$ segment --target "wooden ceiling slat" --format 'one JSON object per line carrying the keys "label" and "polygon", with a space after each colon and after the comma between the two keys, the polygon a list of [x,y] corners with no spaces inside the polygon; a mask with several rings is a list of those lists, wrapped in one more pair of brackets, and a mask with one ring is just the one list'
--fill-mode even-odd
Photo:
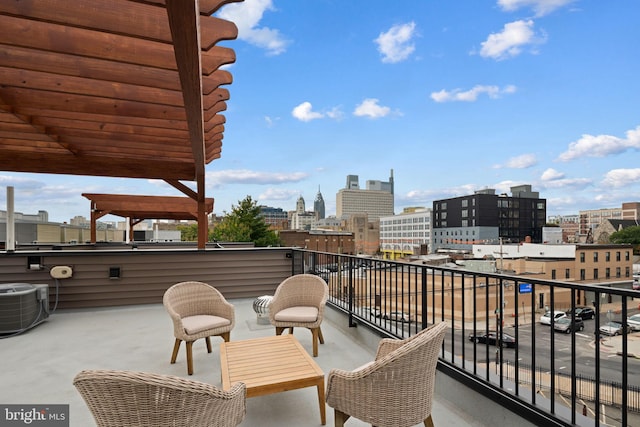
{"label": "wooden ceiling slat", "polygon": [[[98,58],[91,58],[6,45],[0,43],[0,55],[3,65],[14,68],[28,70],[45,72],[67,76],[83,77],[91,79],[109,81],[147,87],[155,87],[177,91],[181,90],[177,72],[173,70],[154,68],[133,64],[128,64],[105,60]],[[217,74],[223,70],[219,70],[212,74],[210,86],[214,86],[212,90],[216,88],[215,84],[229,84],[228,71],[221,75]]]}
{"label": "wooden ceiling slat", "polygon": [[[164,105],[183,106],[183,102],[181,92],[142,86],[100,81],[86,78],[56,75],[38,71],[21,70],[13,68],[0,67],[0,81],[6,86],[18,87],[73,94],[83,94],[102,98],[146,102]],[[211,98],[222,93],[224,89],[219,88],[212,92]]]}
{"label": "wooden ceiling slat", "polygon": [[[73,141],[77,138],[83,138],[90,141],[95,140],[97,145],[106,141],[112,145],[112,141],[122,141],[121,145],[146,143],[150,146],[156,146],[158,151],[163,150],[172,149],[178,152],[191,152],[191,148],[188,142],[183,138],[177,138],[161,137],[144,135],[109,133],[78,129],[69,129],[64,132],[64,141]],[[47,131],[54,134],[63,133],[57,128],[46,129]]]}
{"label": "wooden ceiling slat", "polygon": [[60,118],[78,121],[84,121],[100,123],[101,125],[112,124],[122,124],[136,126],[156,128],[160,130],[167,129],[187,130],[186,120],[169,120],[144,117],[134,117],[120,116],[82,112],[78,112],[29,108],[19,108],[16,112],[27,116],[38,116],[42,118]]}
{"label": "wooden ceiling slat", "polygon": [[106,138],[101,135],[87,131],[76,130],[64,134],[59,142],[67,144],[71,147],[80,147],[85,152],[92,150],[99,153],[103,148],[111,146],[118,148],[123,152],[132,149],[144,150],[149,152],[149,157],[153,158],[159,155],[167,155],[165,156],[191,154],[191,148],[189,143],[181,139],[170,139],[164,138],[162,143],[158,143],[155,138],[151,137],[143,138],[137,138],[133,135],[124,135],[114,134],[112,138]]}
{"label": "wooden ceiling slat", "polygon": [[[91,201],[92,208],[101,212],[108,212],[115,215],[126,217],[152,219],[197,219],[197,202],[189,197],[155,196],[138,196],[111,194],[82,193],[82,195]],[[204,204],[206,214],[213,212],[214,198],[205,198]]]}
{"label": "wooden ceiling slat", "polygon": [[29,89],[7,88],[0,88],[0,96],[11,100],[16,107],[34,108],[43,107],[41,108],[81,113],[86,111],[90,111],[100,114],[109,114],[127,117],[148,117],[157,119],[180,120],[185,120],[185,112],[183,108],[138,102],[110,99],[98,98],[90,96],[71,94],[56,94],[51,92]]}
{"label": "wooden ceiling slat", "polygon": [[205,122],[213,118],[214,116],[223,111],[226,110],[227,106],[226,102],[222,101],[218,101],[220,102],[215,103],[212,107],[204,111],[204,118]]}
{"label": "wooden ceiling slat", "polygon": [[156,160],[152,162],[142,162],[138,159],[130,159],[122,156],[118,159],[108,158],[106,162],[102,156],[75,156],[71,154],[48,153],[30,152],[24,153],[12,153],[13,161],[9,163],[3,163],[2,170],[9,171],[23,172],[27,170],[34,173],[51,173],[48,163],[52,162],[56,163],[57,173],[72,175],[100,176],[132,178],[193,180],[195,172],[192,162],[187,162]]}
{"label": "wooden ceiling slat", "polygon": [[133,64],[143,65],[172,70],[176,70],[175,59],[172,46],[167,44],[129,37],[58,25],[45,22],[21,19],[10,16],[0,15],[0,28],[4,28],[0,33],[0,43],[32,48],[66,54],[71,54],[93,58],[99,58]]}
{"label": "wooden ceiling slat", "polygon": [[[39,117],[33,119],[32,123],[45,127],[54,128],[59,128],[63,133],[65,129],[80,129],[117,134],[132,134],[165,137],[186,140],[188,134],[185,130],[177,129],[160,129],[153,127],[135,125],[76,120],[72,119],[49,117]],[[0,125],[0,129],[4,126]]]}
{"label": "wooden ceiling slat", "polygon": [[0,125],[0,145],[2,145],[2,139],[13,139],[19,141],[19,145],[24,145],[30,141],[38,141],[49,144],[58,144],[46,135],[36,132],[31,133],[29,132],[21,132],[17,133],[12,131],[5,131]]}
{"label": "wooden ceiling slat", "polygon": [[[67,0],[42,0],[23,1],[0,2],[0,14],[18,15],[32,19],[81,28],[90,28],[94,30],[143,38],[165,43],[172,43],[165,9],[134,3],[127,0],[110,0],[110,2],[100,2],[77,0],[71,2]],[[201,33],[203,50],[208,50],[221,40],[234,40],[237,36],[237,28],[233,23],[213,17],[203,17],[200,24],[202,28]],[[127,9],[130,13],[121,13]]]}
{"label": "wooden ceiling slat", "polygon": [[[199,11],[201,15],[209,16],[217,11],[221,7],[226,4],[245,1],[243,0],[199,0]],[[132,1],[149,4],[164,6],[166,5],[166,0],[132,0]]]}

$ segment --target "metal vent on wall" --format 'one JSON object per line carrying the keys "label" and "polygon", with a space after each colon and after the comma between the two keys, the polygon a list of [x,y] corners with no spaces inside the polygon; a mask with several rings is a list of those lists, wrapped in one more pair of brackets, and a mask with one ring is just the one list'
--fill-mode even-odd
{"label": "metal vent on wall", "polygon": [[0,284],[0,334],[6,334],[19,333],[37,325],[49,317],[48,285],[44,284],[9,283],[7,284]]}

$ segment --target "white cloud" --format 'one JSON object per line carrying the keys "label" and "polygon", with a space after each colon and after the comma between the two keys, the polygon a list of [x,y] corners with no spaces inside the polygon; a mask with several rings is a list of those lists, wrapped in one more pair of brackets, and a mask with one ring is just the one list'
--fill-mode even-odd
{"label": "white cloud", "polygon": [[545,181],[549,181],[561,179],[566,175],[552,168],[549,168],[545,170],[541,176],[541,180]]}
{"label": "white cloud", "polygon": [[259,185],[278,184],[302,181],[308,177],[307,173],[301,172],[281,173],[257,171],[238,169],[236,170],[224,170],[207,172],[206,179],[207,185],[213,187],[218,187],[224,184],[255,184]]}
{"label": "white cloud", "polygon": [[297,106],[292,110],[292,116],[301,121],[306,122],[316,119],[324,118],[324,114],[318,112],[314,112],[312,105],[310,102],[305,101]]}
{"label": "white cloud", "polygon": [[390,108],[388,107],[378,105],[379,100],[374,98],[369,98],[364,100],[361,104],[356,107],[353,113],[355,116],[364,117],[375,119],[386,116],[390,113]]}
{"label": "white cloud", "polygon": [[542,174],[540,178],[541,181],[539,185],[545,189],[565,189],[569,187],[576,189],[582,189],[591,185],[592,185],[592,180],[587,178],[566,178],[564,173],[551,168],[547,168]]}
{"label": "white cloud", "polygon": [[374,41],[378,46],[378,50],[382,55],[382,62],[387,63],[397,63],[405,60],[414,52],[415,48],[412,40],[415,35],[415,29],[416,25],[413,21],[405,24],[392,26],[387,32],[381,33]]}
{"label": "white cloud", "polygon": [[258,196],[258,200],[265,200],[280,201],[291,200],[299,195],[299,191],[294,190],[280,189],[274,188],[270,188]]}
{"label": "white cloud", "polygon": [[220,18],[234,22],[238,28],[238,39],[243,40],[249,43],[266,50],[271,55],[278,55],[286,51],[286,49],[290,42],[283,37],[278,30],[259,26],[261,20],[265,11],[275,11],[271,0],[246,0],[241,3],[236,3],[225,5],[216,16]]}
{"label": "white cloud", "polygon": [[525,154],[511,158],[505,163],[504,167],[508,168],[517,169],[524,169],[529,168],[536,165],[538,161],[535,155],[531,154]]}
{"label": "white cloud", "polygon": [[334,107],[334,108],[327,112],[326,111],[326,116],[333,119],[337,120],[341,120],[344,116],[344,114],[339,107]]}
{"label": "white cloud", "polygon": [[640,150],[640,125],[636,128],[626,132],[626,138],[622,138],[610,135],[597,135],[595,136],[587,134],[583,135],[580,139],[569,144],[569,148],[564,152],[559,155],[558,160],[563,161],[568,161],[585,157],[605,157],[609,155],[622,153],[630,149]]}
{"label": "white cloud", "polygon": [[633,169],[616,169],[612,170],[605,174],[605,176],[602,182],[604,186],[617,188],[626,186],[634,184],[640,182],[640,168]]}
{"label": "white cloud", "polygon": [[538,17],[546,15],[554,11],[555,10],[573,2],[575,0],[498,0],[498,5],[504,10],[510,12],[527,7],[532,9]]}
{"label": "white cloud", "polygon": [[436,102],[452,102],[456,101],[473,102],[482,94],[487,94],[489,97],[494,99],[499,97],[503,94],[510,94],[516,92],[516,87],[512,85],[506,86],[502,89],[494,85],[490,86],[486,85],[476,85],[471,90],[463,91],[460,89],[456,89],[449,91],[443,89],[437,92],[431,93],[430,97]]}
{"label": "white cloud", "polygon": [[490,34],[485,42],[481,42],[480,56],[500,60],[519,55],[524,47],[528,45],[535,45],[543,43],[546,40],[544,36],[537,37],[533,29],[535,23],[531,20],[518,20],[504,25],[502,32]]}

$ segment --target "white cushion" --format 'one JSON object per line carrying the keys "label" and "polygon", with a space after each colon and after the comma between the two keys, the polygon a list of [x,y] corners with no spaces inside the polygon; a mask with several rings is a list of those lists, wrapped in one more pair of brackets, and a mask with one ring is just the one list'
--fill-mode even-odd
{"label": "white cushion", "polygon": [[276,321],[293,322],[303,322],[307,323],[316,322],[318,315],[318,310],[316,307],[304,306],[297,306],[284,309],[276,313],[274,317]]}
{"label": "white cushion", "polygon": [[187,334],[196,334],[208,330],[230,325],[231,321],[228,319],[213,315],[195,315],[182,318],[182,322],[184,329]]}

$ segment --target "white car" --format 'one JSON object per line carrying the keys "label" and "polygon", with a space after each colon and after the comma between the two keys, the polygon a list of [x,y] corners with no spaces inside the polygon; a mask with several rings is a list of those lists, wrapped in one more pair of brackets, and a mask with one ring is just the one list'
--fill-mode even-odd
{"label": "white car", "polygon": [[[551,312],[547,310],[540,318],[540,324],[545,325],[551,325]],[[553,311],[554,321],[559,319],[567,317],[566,313],[563,311]]]}
{"label": "white car", "polygon": [[640,331],[640,314],[636,314],[627,318],[627,325],[634,331]]}
{"label": "white car", "polygon": [[[599,327],[599,332],[604,335],[615,336],[623,334],[624,330],[623,325],[619,322],[611,321]],[[627,324],[627,333],[631,328]]]}

